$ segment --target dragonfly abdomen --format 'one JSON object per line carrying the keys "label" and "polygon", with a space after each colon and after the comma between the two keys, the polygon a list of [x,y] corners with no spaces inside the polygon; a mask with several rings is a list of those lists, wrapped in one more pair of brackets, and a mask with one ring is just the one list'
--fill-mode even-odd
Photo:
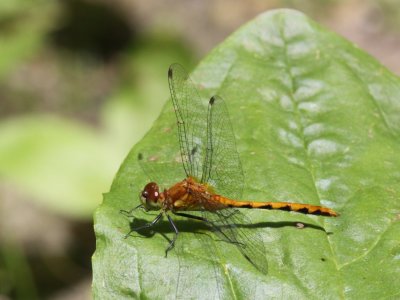
{"label": "dragonfly abdomen", "polygon": [[306,204],[293,203],[287,202],[265,202],[243,201],[237,201],[233,200],[223,197],[219,196],[218,200],[223,203],[228,207],[242,208],[259,209],[277,210],[292,211],[305,214],[310,214],[315,215],[337,217],[338,213],[326,207]]}

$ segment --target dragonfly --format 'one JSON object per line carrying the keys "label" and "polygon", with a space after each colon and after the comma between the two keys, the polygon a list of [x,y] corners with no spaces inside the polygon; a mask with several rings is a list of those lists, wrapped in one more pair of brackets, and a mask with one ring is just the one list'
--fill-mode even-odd
{"label": "dragonfly", "polygon": [[[173,249],[178,238],[179,230],[170,214],[204,222],[219,236],[225,241],[236,245],[248,261],[262,272],[266,272],[265,252],[261,238],[256,235],[249,235],[243,228],[243,224],[236,223],[252,223],[239,209],[256,209],[279,210],[329,217],[335,217],[339,214],[330,208],[321,206],[288,202],[261,202],[246,200],[240,200],[244,180],[242,168],[236,147],[234,134],[225,102],[220,96],[212,96],[207,103],[201,100],[197,89],[182,66],[178,64],[172,64],[168,71],[168,77],[171,97],[176,117],[178,137],[181,159],[186,178],[168,188],[162,190],[156,182],[150,182],[146,184],[140,195],[141,204],[129,211],[120,211],[130,216],[132,211],[139,208],[149,211],[160,211],[153,221],[132,229],[126,236],[144,229],[153,228],[165,215],[174,232],[174,236],[170,241],[165,251],[165,256]],[[138,160],[143,163],[143,155],[139,153]]]}

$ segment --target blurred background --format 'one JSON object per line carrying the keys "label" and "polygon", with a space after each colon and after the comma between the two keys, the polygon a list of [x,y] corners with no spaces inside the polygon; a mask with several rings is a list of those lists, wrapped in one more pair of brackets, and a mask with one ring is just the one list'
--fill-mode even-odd
{"label": "blurred background", "polygon": [[325,26],[349,39],[374,56],[395,73],[400,74],[400,3],[396,0],[364,1],[359,0],[289,1],[232,1],[227,0],[207,1],[170,0],[166,1],[104,0],[1,0],[0,5],[0,299],[91,299],[91,256],[95,249],[92,214],[102,200],[102,193],[108,191],[114,175],[130,149],[144,135],[160,112],[169,95],[166,72],[172,62],[179,62],[189,70],[209,51],[240,26],[260,13],[270,9],[287,7],[302,11]]}

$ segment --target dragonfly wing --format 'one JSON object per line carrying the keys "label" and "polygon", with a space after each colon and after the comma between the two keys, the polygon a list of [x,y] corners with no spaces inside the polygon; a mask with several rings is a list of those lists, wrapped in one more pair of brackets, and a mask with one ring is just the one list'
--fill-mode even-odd
{"label": "dragonfly wing", "polygon": [[215,96],[210,99],[207,114],[207,151],[203,165],[203,172],[201,181],[205,183],[209,183],[216,189],[217,193],[234,199],[240,199],[242,193],[244,178],[239,156],[236,148],[235,137],[232,126],[230,122],[229,114],[224,100],[220,96]]}
{"label": "dragonfly wing", "polygon": [[206,144],[206,123],[204,119],[206,115],[206,105],[202,102],[197,90],[190,78],[188,74],[182,66],[178,64],[174,64],[170,66],[168,73],[169,85],[173,104],[177,120],[180,149],[184,168],[187,176],[192,176],[200,179],[202,171]]}
{"label": "dragonfly wing", "polygon": [[268,268],[264,243],[261,236],[253,226],[250,220],[242,213],[236,209],[229,208],[211,213],[207,211],[202,211],[203,217],[210,221],[211,230],[224,241],[235,244],[244,257],[258,270],[263,274],[267,274]]}
{"label": "dragonfly wing", "polygon": [[151,153],[152,149],[144,149],[144,151],[138,155],[138,162],[141,168],[146,175],[148,180],[157,183],[161,189],[167,188],[171,186],[177,182],[183,180],[181,179],[186,177],[181,167],[181,163],[176,161],[171,161],[170,157],[167,158],[163,156],[152,155],[148,156],[143,153]]}
{"label": "dragonfly wing", "polygon": [[[240,210],[233,208],[221,207],[221,203],[211,198],[207,202],[207,207],[201,210],[188,212],[188,215],[200,217],[198,220],[204,221],[217,236],[223,241],[231,243],[237,246],[242,255],[262,273],[266,274],[268,269],[267,264],[266,253],[263,240],[261,236],[252,223],[250,219],[245,216]],[[200,203],[205,200],[200,195],[192,194],[194,198],[199,197],[195,201],[196,203]]]}
{"label": "dragonfly wing", "polygon": [[[205,232],[181,232],[176,248],[178,253],[179,265],[178,281],[175,299],[232,299],[229,288],[229,284],[225,275],[224,271],[221,267],[218,252],[218,248],[210,235]],[[202,284],[202,289],[193,289],[194,279]],[[193,252],[193,249],[201,249],[201,251]]]}

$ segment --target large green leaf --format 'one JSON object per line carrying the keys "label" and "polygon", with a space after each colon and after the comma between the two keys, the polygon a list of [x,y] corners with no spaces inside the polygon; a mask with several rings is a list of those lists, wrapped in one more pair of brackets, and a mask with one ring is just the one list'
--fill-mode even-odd
{"label": "large green leaf", "polygon": [[[281,10],[263,14],[240,29],[213,51],[194,71],[192,76],[205,98],[217,93],[224,98],[228,106],[245,175],[244,198],[257,200],[291,201],[326,205],[342,214],[337,218],[325,218],[278,211],[243,211],[253,222],[265,245],[269,264],[268,274],[261,274],[243,257],[235,246],[208,235],[198,223],[179,219],[177,225],[181,231],[176,248],[165,259],[164,251],[168,243],[164,236],[173,237],[167,221],[162,222],[149,237],[137,233],[126,239],[122,238],[130,229],[129,220],[119,214],[119,210],[134,207],[139,203],[137,196],[148,179],[137,163],[137,154],[144,149],[152,148],[151,156],[156,160],[174,159],[177,155],[177,140],[173,128],[175,121],[171,104],[167,105],[149,133],[131,152],[122,165],[109,192],[95,215],[97,247],[93,260],[93,286],[95,298],[118,299],[131,297],[147,299],[201,298],[248,299],[284,298],[319,299],[376,299],[400,297],[400,285],[394,284],[400,275],[400,141],[400,81],[372,58],[341,37],[327,31],[298,12]],[[176,179],[170,164],[161,164],[155,169],[162,178]],[[137,218],[151,221],[155,216],[137,212]],[[295,228],[296,221],[305,224],[305,229]]]}

